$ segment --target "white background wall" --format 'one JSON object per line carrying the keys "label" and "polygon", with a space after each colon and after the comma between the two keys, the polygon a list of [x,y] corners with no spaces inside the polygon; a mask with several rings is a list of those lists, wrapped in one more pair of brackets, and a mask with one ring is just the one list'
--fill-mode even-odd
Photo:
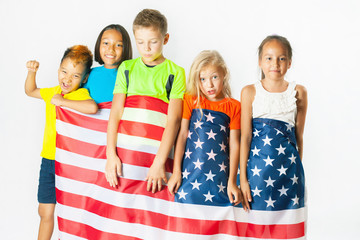
{"label": "white background wall", "polygon": [[[130,32],[133,41],[131,25],[136,14],[144,8],[156,8],[168,17],[170,40],[165,49],[165,56],[185,68],[187,74],[193,58],[203,49],[217,49],[223,56],[231,71],[231,84],[234,98],[240,99],[240,88],[257,80],[259,75],[257,64],[257,47],[265,36],[276,33],[287,37],[294,48],[293,64],[288,73],[288,80],[307,86],[309,105],[304,138],[304,164],[307,180],[309,213],[308,230],[309,239],[359,239],[360,214],[359,205],[360,201],[359,172],[360,163],[359,144],[359,110],[360,80],[358,71],[360,62],[360,3],[356,0],[328,1],[262,0],[243,1],[239,0],[179,0],[93,1],[89,0],[35,1],[0,0],[0,114],[0,146],[1,150],[0,171],[0,238],[5,240],[20,239],[36,239],[38,222],[36,194],[44,123],[44,102],[26,96],[23,89],[27,71],[25,65],[27,60],[36,59],[41,63],[37,81],[39,87],[48,87],[57,85],[57,71],[62,54],[66,48],[75,44],[84,44],[93,49],[97,37],[102,28],[111,23],[121,24]],[[139,55],[134,47],[135,57]]]}

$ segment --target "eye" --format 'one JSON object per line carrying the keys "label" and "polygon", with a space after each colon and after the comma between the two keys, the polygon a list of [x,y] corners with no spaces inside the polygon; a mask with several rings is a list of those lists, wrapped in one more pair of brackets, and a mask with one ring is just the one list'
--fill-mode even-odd
{"label": "eye", "polygon": [[265,59],[268,61],[272,60],[271,59],[271,57],[266,57]]}
{"label": "eye", "polygon": [[285,57],[281,57],[280,60],[282,61],[286,61],[286,58]]}
{"label": "eye", "polygon": [[218,77],[219,76],[215,75],[214,74],[213,79],[217,79]]}
{"label": "eye", "polygon": [[75,78],[80,78],[80,75],[75,74],[74,77]]}
{"label": "eye", "polygon": [[119,47],[123,47],[123,45],[122,44],[118,44],[115,46]]}
{"label": "eye", "polygon": [[68,73],[64,70],[60,71],[64,74]]}
{"label": "eye", "polygon": [[205,81],[205,78],[201,78],[200,76],[200,80],[201,82]]}
{"label": "eye", "polygon": [[138,41],[137,44],[143,44],[143,42],[142,41]]}
{"label": "eye", "polygon": [[154,44],[158,43],[158,41],[153,41],[150,43]]}
{"label": "eye", "polygon": [[108,42],[103,42],[103,45],[108,45]]}

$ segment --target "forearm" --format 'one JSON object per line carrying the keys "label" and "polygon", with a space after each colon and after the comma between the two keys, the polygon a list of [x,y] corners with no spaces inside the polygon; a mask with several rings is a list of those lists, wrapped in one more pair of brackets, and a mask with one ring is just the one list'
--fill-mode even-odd
{"label": "forearm", "polygon": [[299,154],[301,161],[303,158],[303,138],[301,137],[297,137],[297,145]]}
{"label": "forearm", "polygon": [[98,107],[94,100],[90,99],[86,100],[72,100],[66,99],[64,98],[61,102],[61,107],[67,107],[80,112],[87,114],[94,114],[97,112],[98,108]]}
{"label": "forearm", "polygon": [[186,141],[188,134],[188,132],[189,120],[185,119],[183,119],[181,123],[180,131],[176,141],[174,157],[173,173],[177,172],[181,172],[182,165],[182,161],[184,154],[186,145]]}
{"label": "forearm", "polygon": [[240,130],[231,130],[230,133],[230,137],[229,141],[230,143],[229,148],[230,152],[229,153],[229,183],[237,185],[236,184],[237,176],[239,164],[240,143]]}
{"label": "forearm", "polygon": [[250,136],[247,134],[243,134],[245,135],[241,135],[240,152],[240,181],[247,181],[247,164],[249,156],[250,147],[251,139],[252,139],[250,134]]}
{"label": "forearm", "polygon": [[29,96],[37,98],[41,98],[40,91],[40,90],[41,89],[37,88],[36,79],[36,72],[28,71],[27,77],[25,83],[25,93]]}

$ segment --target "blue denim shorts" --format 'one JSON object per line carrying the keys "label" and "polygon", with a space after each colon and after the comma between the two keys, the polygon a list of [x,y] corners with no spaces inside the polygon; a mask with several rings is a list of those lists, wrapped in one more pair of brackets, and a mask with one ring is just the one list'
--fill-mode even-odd
{"label": "blue denim shorts", "polygon": [[42,157],[42,161],[41,165],[39,178],[38,193],[38,202],[41,203],[51,203],[55,204],[56,202],[55,185],[55,160],[50,160]]}

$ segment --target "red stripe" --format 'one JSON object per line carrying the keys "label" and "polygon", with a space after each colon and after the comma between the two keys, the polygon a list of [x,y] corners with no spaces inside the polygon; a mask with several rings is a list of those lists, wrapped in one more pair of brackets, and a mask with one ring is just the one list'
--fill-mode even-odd
{"label": "red stripe", "polygon": [[304,236],[304,223],[284,225],[260,225],[238,222],[227,220],[216,221],[214,220],[201,220],[169,216],[164,214],[138,209],[117,207],[113,205],[105,203],[89,197],[65,192],[61,191],[57,189],[57,200],[60,204],[85,210],[106,218],[124,222],[141,224],[158,228],[165,230],[185,233],[206,235],[221,234],[225,234],[242,237],[262,238],[273,239],[285,239],[298,238]]}
{"label": "red stripe", "polygon": [[[57,134],[56,147],[60,149],[88,157],[102,159],[106,159],[106,146],[99,145],[93,144],[86,142],[80,141],[72,138]],[[117,148],[117,153],[122,162],[122,163],[134,165],[144,167],[150,168],[156,155],[143,152],[140,152],[121,148]],[[172,172],[173,166],[173,159],[168,158],[165,165],[165,170],[168,172]]]}
{"label": "red stripe", "polygon": [[98,106],[100,109],[111,109],[112,103],[113,102],[102,102],[104,103],[99,103]]}
{"label": "red stripe", "polygon": [[168,105],[169,104],[157,98],[147,96],[133,95],[135,96],[130,96],[126,98],[125,107],[138,108],[139,108],[156,111],[162,113],[167,114]]}
{"label": "red stripe", "polygon": [[66,109],[58,108],[56,114],[57,120],[60,120],[64,122],[84,128],[85,128],[106,133],[107,131],[108,120],[103,120],[90,117],[79,114]]}
{"label": "red stripe", "polygon": [[125,120],[121,120],[119,124],[119,127],[118,132],[123,134],[141,137],[161,141],[163,132],[164,131],[164,127],[157,126],[155,125],[138,122],[129,121]]}
{"label": "red stripe", "polygon": [[103,232],[88,225],[77,222],[76,222],[58,217],[58,222],[59,230],[66,233],[70,234],[87,239],[92,240],[106,239],[107,240],[140,240],[140,238],[136,238],[134,237],[111,233],[105,232]]}
{"label": "red stripe", "polygon": [[81,168],[79,167],[60,163],[55,160],[55,171],[56,175],[62,177],[67,178],[78,181],[92,184],[108,189],[118,192],[148,196],[169,201],[174,201],[174,196],[169,193],[165,185],[162,190],[155,193],[149,192],[146,190],[147,186],[147,182],[138,180],[134,180],[123,178],[119,178],[119,185],[115,188],[111,187],[107,181],[103,172]]}

